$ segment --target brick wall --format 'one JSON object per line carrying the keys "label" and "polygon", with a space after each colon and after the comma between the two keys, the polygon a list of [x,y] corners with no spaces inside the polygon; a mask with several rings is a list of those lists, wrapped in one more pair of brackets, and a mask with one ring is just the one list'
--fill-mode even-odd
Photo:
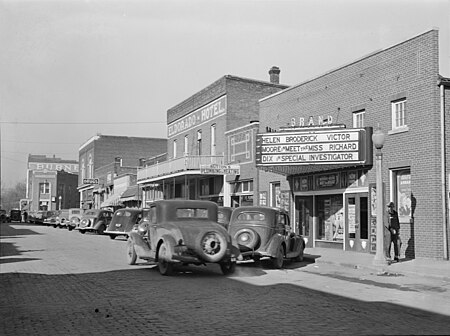
{"label": "brick wall", "polygon": [[[442,213],[440,167],[440,129],[438,80],[438,32],[433,30],[387,49],[372,54],[338,69],[329,72],[310,81],[292,87],[275,96],[260,101],[260,131],[264,133],[267,127],[278,129],[286,125],[293,118],[323,117],[332,116],[333,122],[352,127],[352,112],[358,109],[365,109],[366,116],[365,126],[380,127],[387,134],[384,149],[383,179],[387,187],[385,199],[389,199],[391,188],[389,181],[389,169],[401,168],[406,162],[410,163],[412,192],[415,199],[414,224],[402,223],[402,237],[405,244],[413,243],[416,257],[437,258],[442,257],[443,246],[442,235],[442,224],[444,219]],[[400,133],[391,132],[391,101],[401,97],[406,97],[408,131]],[[277,175],[261,173],[260,180],[260,190],[267,189],[269,182],[277,179]],[[368,171],[368,183],[375,183],[375,168]],[[285,181],[285,177],[279,176],[278,180]]]}

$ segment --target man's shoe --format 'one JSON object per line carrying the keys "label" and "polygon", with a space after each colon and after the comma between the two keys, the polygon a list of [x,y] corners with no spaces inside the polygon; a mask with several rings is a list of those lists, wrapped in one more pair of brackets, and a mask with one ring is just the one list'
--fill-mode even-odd
{"label": "man's shoe", "polygon": [[397,257],[395,257],[394,260],[395,262],[399,262],[399,258]]}

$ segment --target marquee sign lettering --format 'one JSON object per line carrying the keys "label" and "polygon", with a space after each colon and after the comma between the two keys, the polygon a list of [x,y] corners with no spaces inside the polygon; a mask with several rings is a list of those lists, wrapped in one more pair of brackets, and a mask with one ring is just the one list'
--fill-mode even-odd
{"label": "marquee sign lettering", "polygon": [[335,164],[352,163],[364,164],[372,161],[372,156],[370,136],[372,132],[367,132],[366,129],[338,129],[340,130],[301,131],[258,134],[256,144],[256,163],[260,166],[285,165]]}

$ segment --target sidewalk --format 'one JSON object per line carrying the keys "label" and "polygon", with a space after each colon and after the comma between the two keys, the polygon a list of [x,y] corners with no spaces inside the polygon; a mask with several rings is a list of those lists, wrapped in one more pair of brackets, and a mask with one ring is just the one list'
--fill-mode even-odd
{"label": "sidewalk", "polygon": [[305,248],[304,260],[317,263],[326,263],[338,265],[345,267],[370,269],[379,272],[383,272],[414,275],[425,277],[430,277],[450,281],[450,261],[443,260],[421,259],[401,259],[400,261],[381,268],[373,265],[374,254],[352,252],[334,249],[320,248]]}

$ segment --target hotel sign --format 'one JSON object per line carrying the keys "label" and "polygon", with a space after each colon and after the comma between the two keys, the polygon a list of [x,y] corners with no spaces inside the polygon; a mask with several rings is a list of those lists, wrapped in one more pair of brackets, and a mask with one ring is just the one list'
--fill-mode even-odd
{"label": "hotel sign", "polygon": [[200,170],[201,174],[226,175],[240,175],[240,166],[238,165],[224,165],[214,164],[210,164],[208,165],[200,165]]}
{"label": "hotel sign", "polygon": [[256,144],[256,165],[261,166],[286,165],[339,164],[371,164],[372,160],[371,141],[371,129],[338,129],[336,130],[326,130],[283,132],[258,134]]}
{"label": "hotel sign", "polygon": [[210,121],[220,116],[225,114],[227,109],[227,101],[226,96],[224,96],[204,106],[173,122],[168,125],[168,136],[169,138],[179,134],[190,130],[202,124]]}

